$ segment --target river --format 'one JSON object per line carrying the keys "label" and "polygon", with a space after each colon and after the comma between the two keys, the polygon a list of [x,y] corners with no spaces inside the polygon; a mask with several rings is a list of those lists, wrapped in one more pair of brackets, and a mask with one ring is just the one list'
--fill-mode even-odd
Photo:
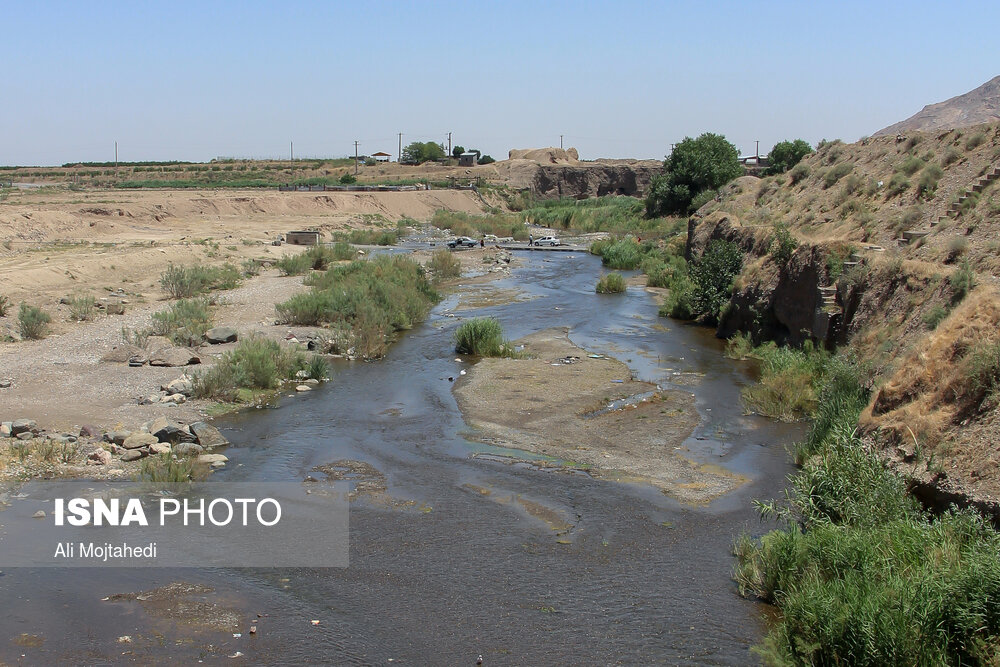
{"label": "river", "polygon": [[[359,499],[350,509],[350,567],[283,570],[215,569],[10,569],[0,577],[5,612],[0,622],[0,639],[27,634],[46,638],[39,647],[5,641],[0,656],[8,663],[168,662],[172,659],[218,661],[239,651],[245,661],[273,664],[397,664],[472,665],[481,653],[486,665],[595,664],[691,664],[740,665],[756,661],[749,651],[765,632],[761,606],[740,598],[731,579],[733,539],[743,531],[763,532],[751,499],[779,497],[791,468],[785,445],[801,435],[801,428],[743,414],[738,392],[750,380],[746,365],[725,358],[711,331],[658,317],[654,299],[638,286],[621,295],[596,295],[593,288],[601,272],[600,259],[581,253],[522,252],[523,265],[493,286],[524,291],[526,299],[454,313],[460,293],[445,298],[425,323],[402,336],[382,361],[336,363],[331,382],[271,409],[250,411],[216,421],[233,444],[225,451],[231,462],[213,477],[219,481],[302,481],[318,465],[346,459],[365,461],[385,475],[387,495],[415,503],[405,510]],[[701,423],[685,444],[695,460],[721,465],[750,479],[745,485],[706,506],[683,506],[650,486],[595,480],[584,472],[567,473],[494,456],[473,456],[491,448],[470,442],[449,381],[469,366],[455,361],[451,334],[462,316],[496,315],[512,340],[552,326],[567,326],[574,344],[624,360],[639,379],[694,392]],[[138,606],[101,601],[110,594],[151,589],[174,581],[209,583],[229,603],[252,617],[263,613],[256,636],[216,635],[210,648],[197,641],[115,643],[120,635],[173,637],[166,621],[147,618]],[[560,540],[527,506],[544,508],[572,524],[568,539]]]}

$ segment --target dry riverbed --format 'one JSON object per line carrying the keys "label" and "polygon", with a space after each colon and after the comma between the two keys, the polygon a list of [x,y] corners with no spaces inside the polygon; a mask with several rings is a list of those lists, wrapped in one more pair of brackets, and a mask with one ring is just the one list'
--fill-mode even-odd
{"label": "dry riverbed", "polygon": [[652,484],[680,502],[695,504],[706,503],[739,487],[746,479],[719,467],[696,462],[684,456],[682,444],[699,422],[693,396],[685,391],[660,389],[655,385],[634,380],[625,364],[615,359],[591,354],[570,342],[567,328],[551,328],[518,340],[529,359],[482,359],[453,389],[465,420],[475,429],[471,436],[485,443],[523,450],[565,462],[568,467],[583,467],[596,477]]}

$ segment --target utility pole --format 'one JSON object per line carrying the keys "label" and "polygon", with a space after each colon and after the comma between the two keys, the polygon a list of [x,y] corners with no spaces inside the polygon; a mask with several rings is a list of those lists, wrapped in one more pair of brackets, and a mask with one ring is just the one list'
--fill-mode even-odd
{"label": "utility pole", "polygon": [[398,146],[397,159],[397,163],[401,163],[401,142],[402,132],[398,133]]}
{"label": "utility pole", "polygon": [[290,162],[294,162],[293,142],[290,142]]}
{"label": "utility pole", "polygon": [[563,149],[563,136],[565,135],[560,135],[560,149]]}
{"label": "utility pole", "polygon": [[115,170],[117,176],[118,166],[118,146],[117,141],[114,142],[115,150]]}
{"label": "utility pole", "polygon": [[359,174],[358,173],[358,147],[359,141],[355,141],[355,175]]}
{"label": "utility pole", "polygon": [[450,157],[452,153],[452,132],[448,132],[448,156]]}
{"label": "utility pole", "polygon": [[755,157],[757,157],[759,163],[759,140],[756,140],[756,144]]}

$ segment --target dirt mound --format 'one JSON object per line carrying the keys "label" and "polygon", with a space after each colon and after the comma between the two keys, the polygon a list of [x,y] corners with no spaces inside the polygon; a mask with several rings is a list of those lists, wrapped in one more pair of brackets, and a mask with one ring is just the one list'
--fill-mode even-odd
{"label": "dirt mound", "polygon": [[1000,75],[979,87],[969,92],[938,103],[927,105],[921,111],[907,119],[879,130],[874,136],[893,135],[909,131],[929,131],[961,128],[1000,121]]}
{"label": "dirt mound", "polygon": [[509,159],[514,160],[522,159],[529,160],[543,164],[574,164],[580,161],[578,151],[574,148],[565,149],[550,147],[549,148],[531,149],[513,149],[509,151]]}

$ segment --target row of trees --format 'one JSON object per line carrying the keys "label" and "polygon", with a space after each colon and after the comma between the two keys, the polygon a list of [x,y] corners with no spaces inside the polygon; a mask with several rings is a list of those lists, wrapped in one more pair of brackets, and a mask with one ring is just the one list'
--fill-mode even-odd
{"label": "row of trees", "polygon": [[[416,164],[443,159],[447,156],[443,144],[432,142],[412,142],[403,149],[400,160],[404,163]],[[452,151],[452,157],[457,159],[463,152],[476,152],[479,164],[488,164],[495,161],[491,156],[482,154],[480,150],[474,149],[467,151],[463,146],[455,146]]]}
{"label": "row of trees", "polygon": [[[687,137],[677,145],[664,163],[664,171],[653,178],[646,200],[647,214],[651,217],[688,213],[698,208],[714,197],[718,188],[743,174],[744,170],[740,163],[738,149],[721,134],[705,133],[696,138]],[[779,174],[791,168],[813,150],[806,141],[799,139],[794,141],[782,141],[775,145],[768,157],[769,165],[765,174]]]}

